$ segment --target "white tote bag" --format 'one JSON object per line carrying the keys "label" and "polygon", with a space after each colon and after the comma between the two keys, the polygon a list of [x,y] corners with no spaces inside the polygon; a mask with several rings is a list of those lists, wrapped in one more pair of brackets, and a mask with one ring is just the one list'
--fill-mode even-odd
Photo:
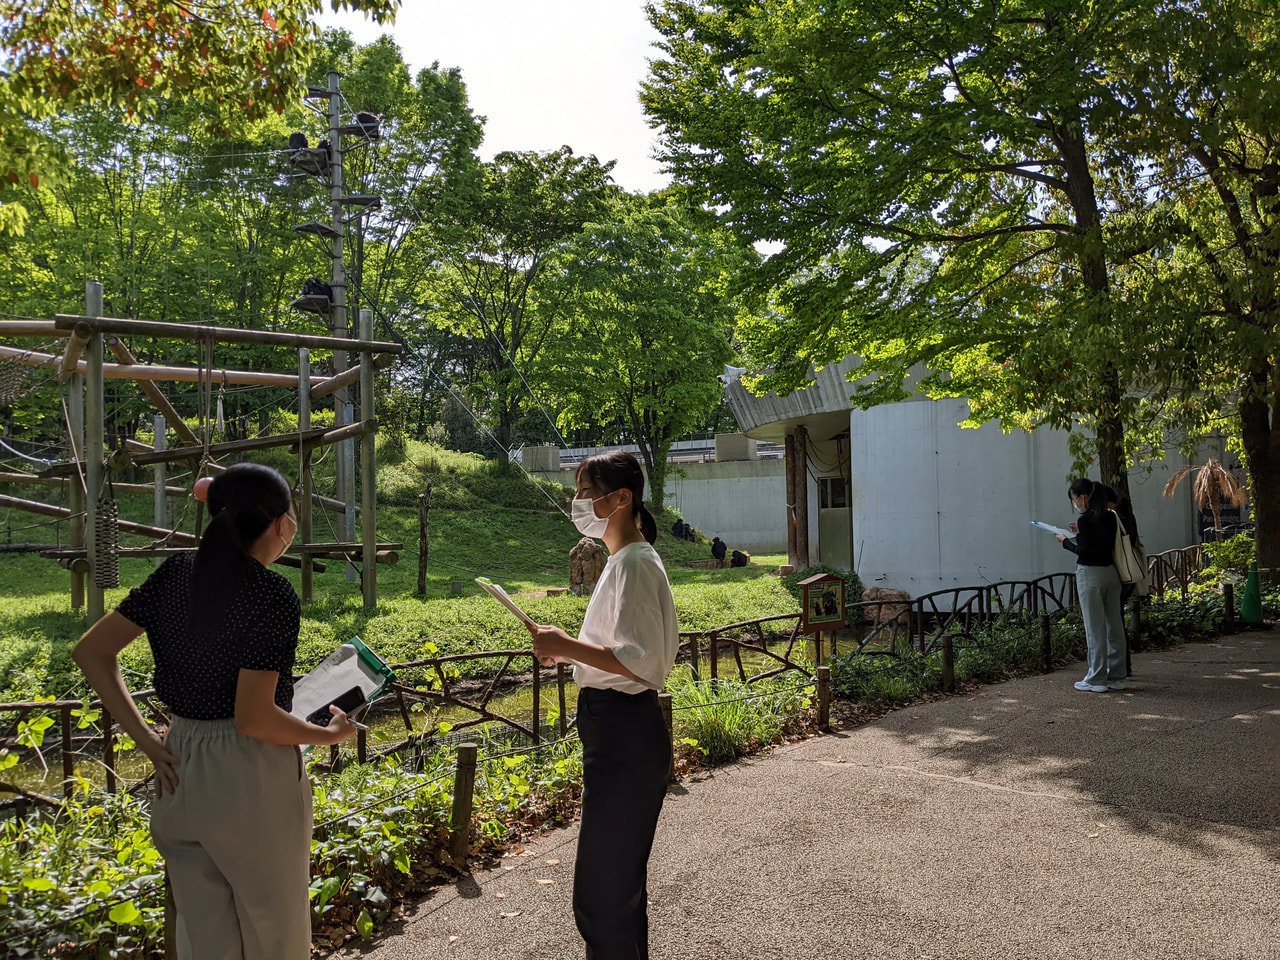
{"label": "white tote bag", "polygon": [[1120,518],[1114,511],[1110,511],[1116,522],[1116,532],[1113,559],[1118,571],[1122,583],[1134,584],[1134,595],[1144,596],[1150,591],[1146,573],[1137,551]]}

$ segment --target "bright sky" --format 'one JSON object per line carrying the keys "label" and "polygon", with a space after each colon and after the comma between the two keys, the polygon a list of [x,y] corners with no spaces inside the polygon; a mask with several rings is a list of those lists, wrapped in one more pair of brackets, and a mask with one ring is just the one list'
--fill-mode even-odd
{"label": "bright sky", "polygon": [[[652,158],[654,133],[648,126],[638,99],[640,82],[647,72],[647,60],[658,52],[650,46],[659,36],[648,24],[639,0],[405,0],[391,30],[413,72],[438,61],[441,67],[459,67],[466,83],[473,112],[487,118],[481,154],[486,159],[503,150],[551,150],[567,143],[577,154],[595,154],[600,161],[617,160],[612,177],[629,191],[652,191],[670,183]],[[346,28],[360,43],[368,43],[385,31],[357,14],[325,14],[320,19],[321,26]]]}

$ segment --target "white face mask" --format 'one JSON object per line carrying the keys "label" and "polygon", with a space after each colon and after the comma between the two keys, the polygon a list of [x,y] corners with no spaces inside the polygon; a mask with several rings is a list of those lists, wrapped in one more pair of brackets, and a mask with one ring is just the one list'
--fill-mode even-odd
{"label": "white face mask", "polygon": [[607,527],[609,519],[617,511],[617,507],[604,517],[596,517],[594,510],[594,504],[600,500],[606,499],[607,495],[594,500],[576,499],[571,503],[571,519],[580,533],[587,537],[598,538],[602,536]]}

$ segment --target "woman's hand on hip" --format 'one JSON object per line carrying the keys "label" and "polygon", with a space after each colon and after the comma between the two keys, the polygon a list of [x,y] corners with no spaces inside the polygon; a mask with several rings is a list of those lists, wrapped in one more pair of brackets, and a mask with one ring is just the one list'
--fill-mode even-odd
{"label": "woman's hand on hip", "polygon": [[163,796],[166,792],[174,794],[179,783],[176,769],[179,762],[178,758],[170,751],[159,737],[153,733],[138,742],[139,747],[154,765],[156,773],[157,796]]}

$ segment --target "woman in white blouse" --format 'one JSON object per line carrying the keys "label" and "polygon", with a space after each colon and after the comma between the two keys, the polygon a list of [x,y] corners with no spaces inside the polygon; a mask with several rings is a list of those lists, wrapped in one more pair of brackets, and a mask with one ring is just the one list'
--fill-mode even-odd
{"label": "woman in white blouse", "polygon": [[573,911],[590,960],[643,960],[648,957],[647,864],[665,792],[671,755],[670,742],[657,697],[675,660],[679,637],[674,604],[664,567],[653,546],[657,524],[642,502],[644,476],[634,455],[617,452],[590,457],[577,467],[573,520],[581,534],[602,539],[610,555],[589,603],[579,638],[551,625],[532,628],[535,654],[545,662],[572,662],[579,692],[577,724],[583,745],[584,791],[574,882]]}

